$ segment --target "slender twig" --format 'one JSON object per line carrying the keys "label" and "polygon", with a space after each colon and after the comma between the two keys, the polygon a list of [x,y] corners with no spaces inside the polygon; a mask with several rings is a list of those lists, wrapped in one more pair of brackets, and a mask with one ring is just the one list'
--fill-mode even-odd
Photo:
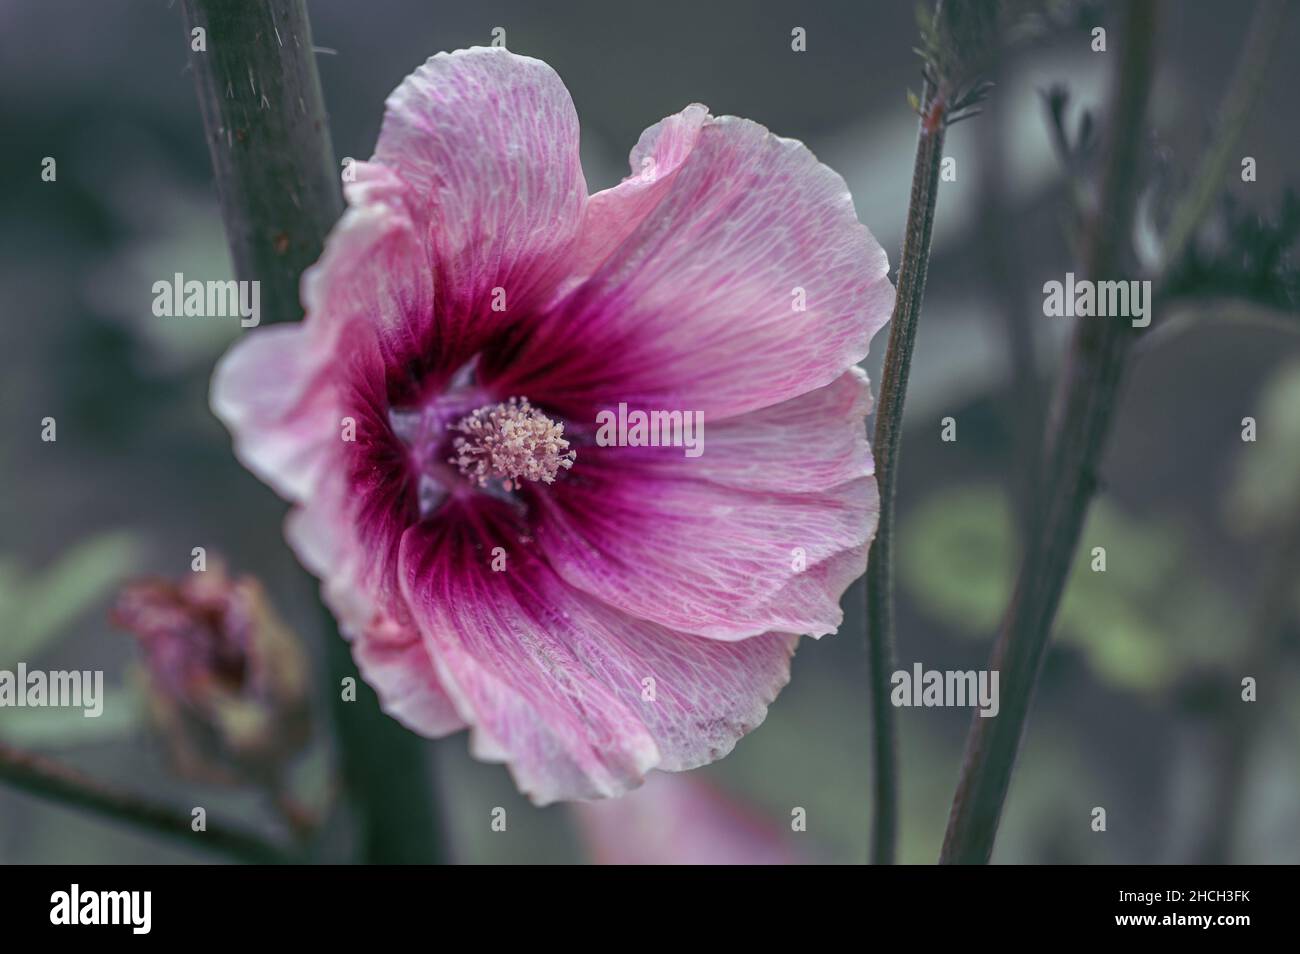
{"label": "slender twig", "polygon": [[875,864],[892,864],[896,851],[898,786],[895,723],[889,685],[895,668],[892,578],[895,488],[905,395],[919,317],[924,297],[946,129],[952,124],[976,116],[992,84],[980,79],[1000,41],[999,5],[991,0],[973,0],[951,3],[935,0],[933,15],[922,17],[920,53],[924,61],[922,94],[913,103],[920,117],[907,219],[897,278],[897,291],[876,411],[873,448],[880,499],[879,521],[871,550],[866,582],[866,622],[872,726],[872,747],[874,799],[870,859]]}
{"label": "slender twig", "polygon": [[1236,147],[1251,111],[1251,107],[1261,93],[1269,64],[1279,39],[1287,12],[1288,0],[1260,0],[1254,16],[1228,92],[1221,105],[1214,141],[1202,159],[1192,184],[1175,210],[1164,244],[1161,271],[1166,273],[1181,260],[1197,228],[1210,209],[1214,200],[1222,191],[1228,169],[1236,157]]}
{"label": "slender twig", "polygon": [[[988,667],[1001,673],[1001,712],[996,719],[974,717],[940,860],[945,863],[985,863],[990,856],[1034,687],[1089,504],[1097,486],[1097,468],[1109,430],[1126,360],[1136,335],[1126,321],[1085,319],[1077,331],[1057,389],[1048,428],[1047,457],[1040,486],[1044,496],[1036,508],[1030,543]],[[1131,231],[1137,190],[1138,155],[1153,72],[1157,3],[1137,0],[1127,7],[1118,80],[1112,96],[1106,156],[1097,208],[1084,239],[1084,271],[1092,279],[1111,277],[1122,269]],[[1238,82],[1252,82],[1253,70],[1237,70]],[[1216,175],[1214,163],[1202,165],[1202,175]],[[1235,85],[1227,100],[1240,102]],[[1200,223],[1199,218],[1186,226],[1191,233]],[[1191,195],[1207,187],[1196,183]],[[1245,55],[1256,55],[1249,44]]]}
{"label": "slender twig", "polygon": [[[1096,467],[1108,428],[1126,352],[1134,333],[1127,323],[1113,319],[1081,322],[1057,388],[1049,429],[1048,458],[1040,484],[1045,496],[1036,509],[1024,563],[988,668],[1000,672],[1001,708],[998,718],[974,718],[940,860],[946,863],[982,863],[988,861],[1042,656],[1087,509],[1096,486]],[[1131,229],[1137,192],[1137,163],[1154,65],[1156,2],[1136,0],[1127,9],[1118,79],[1112,92],[1107,156],[1096,213],[1085,237],[1084,267],[1089,278],[1112,275],[1120,265]]]}
{"label": "slender twig", "polygon": [[0,740],[0,779],[25,792],[131,824],[143,830],[169,837],[191,847],[223,854],[243,861],[269,863],[291,860],[288,852],[260,836],[207,819],[203,831],[193,831],[191,813],[90,777],[74,769],[43,756],[20,750]]}
{"label": "slender twig", "polygon": [[896,848],[898,790],[895,717],[890,698],[890,680],[895,667],[893,617],[892,557],[894,497],[903,408],[918,321],[925,290],[946,123],[947,103],[928,70],[919,104],[920,119],[906,229],[898,273],[896,297],[875,418],[873,450],[880,497],[879,523],[870,553],[866,584],[866,620],[873,745],[874,799],[870,859],[875,864],[893,864]]}
{"label": "slender twig", "polygon": [[[334,157],[304,0],[183,0],[188,41],[197,27],[205,30],[206,51],[191,51],[191,60],[226,230],[239,279],[260,281],[266,321],[285,321],[300,318],[299,281],[302,271],[320,256],[325,236],[341,212],[340,173]],[[328,687],[346,792],[357,811],[363,860],[375,862],[434,862],[444,859],[428,765],[428,746],[380,711],[373,693],[360,690],[354,703],[341,701],[340,680],[359,678],[345,643],[336,633],[332,619],[324,612]]]}

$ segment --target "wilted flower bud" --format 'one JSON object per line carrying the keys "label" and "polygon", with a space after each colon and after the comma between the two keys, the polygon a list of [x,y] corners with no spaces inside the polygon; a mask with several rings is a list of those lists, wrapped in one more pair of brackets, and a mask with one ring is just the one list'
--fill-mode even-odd
{"label": "wilted flower bud", "polygon": [[304,745],[309,735],[306,659],[297,638],[272,609],[260,583],[249,575],[231,580],[219,564],[180,583],[157,579],[140,580],[123,588],[111,616],[114,624],[135,634],[143,651],[151,712],[178,767],[183,773],[207,780],[273,782],[287,758]]}

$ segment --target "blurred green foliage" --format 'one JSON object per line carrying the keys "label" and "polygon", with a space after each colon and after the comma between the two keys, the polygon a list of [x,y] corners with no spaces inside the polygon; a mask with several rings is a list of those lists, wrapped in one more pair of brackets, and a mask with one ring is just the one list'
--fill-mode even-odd
{"label": "blurred green foliage", "polygon": [[1237,456],[1234,480],[1225,501],[1224,509],[1226,522],[1245,536],[1254,536],[1277,525],[1279,519],[1295,514],[1300,507],[1300,361],[1292,361],[1282,366],[1263,386],[1257,401],[1257,441],[1245,445],[1249,450]]}
{"label": "blurred green foliage", "polygon": [[11,668],[19,662],[27,662],[52,644],[76,618],[107,596],[138,565],[141,549],[137,536],[125,531],[115,531],[94,536],[73,546],[50,567],[40,573],[25,573],[19,561],[10,556],[0,557],[0,617],[6,620],[7,637],[0,643],[0,668]]}
{"label": "blurred green foliage", "polygon": [[[139,566],[142,547],[137,535],[124,531],[115,531],[91,536],[70,548],[45,570],[34,573],[25,571],[20,561],[11,556],[0,557],[0,617],[6,621],[6,637],[0,641],[0,669],[12,670],[21,662],[30,665],[70,633],[72,624],[108,599],[111,593]],[[101,716],[87,719],[81,708],[28,708],[7,710],[0,724],[0,735],[14,743],[37,748],[95,743],[130,733],[141,723],[144,712],[138,693],[132,688],[106,688]]]}
{"label": "blurred green foliage", "polygon": [[[1125,515],[1103,498],[1092,509],[1056,623],[1060,641],[1081,651],[1098,678],[1111,686],[1133,690],[1163,690],[1188,669],[1229,659],[1239,641],[1238,616],[1231,600],[1199,567],[1196,554],[1177,525],[1169,520]],[[977,485],[938,492],[906,516],[901,528],[900,581],[920,609],[959,633],[974,637],[991,638],[1007,603],[1019,562],[1010,503],[1000,487]],[[1101,571],[1097,546],[1105,549],[1105,569]]]}

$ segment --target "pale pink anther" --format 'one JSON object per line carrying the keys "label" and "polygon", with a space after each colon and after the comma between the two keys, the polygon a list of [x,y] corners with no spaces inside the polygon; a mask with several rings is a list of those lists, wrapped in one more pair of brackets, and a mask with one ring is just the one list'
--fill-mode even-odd
{"label": "pale pink anther", "polygon": [[564,427],[531,406],[526,398],[511,397],[508,401],[478,409],[455,424],[452,429],[462,435],[453,440],[454,457],[448,458],[462,474],[481,487],[495,479],[502,480],[504,490],[511,491],[519,479],[552,483],[561,469],[572,468],[577,453],[569,449],[569,442],[563,438]]}

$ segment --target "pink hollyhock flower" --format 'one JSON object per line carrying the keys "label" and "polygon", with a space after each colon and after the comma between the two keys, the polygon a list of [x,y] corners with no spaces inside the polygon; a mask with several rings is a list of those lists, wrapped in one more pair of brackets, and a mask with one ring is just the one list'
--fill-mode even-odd
{"label": "pink hollyhock flower", "polygon": [[790,836],[777,823],[711,785],[688,776],[660,776],[649,779],[643,788],[621,799],[578,803],[573,808],[579,833],[587,846],[592,863],[607,865],[776,865],[807,864],[814,860],[797,851]]}
{"label": "pink hollyhock flower", "polygon": [[[375,154],[345,187],[349,207],[303,282],[304,322],[251,332],[224,357],[214,376],[212,407],[232,431],[240,460],[296,505],[286,528],[291,545],[313,573],[386,711],[417,732],[438,737],[469,725],[474,755],[508,763],[519,787],[537,802],[622,794],[652,769],[687,770],[723,756],[755,725],[786,681],[797,636],[835,632],[842,592],[864,569],[878,505],[864,423],[871,395],[858,363],[893,306],[885,254],[856,216],[844,182],[799,143],[695,104],[646,130],[631,155],[632,174],[616,187],[588,196],[579,161],[577,116],[566,88],[548,65],[498,48],[435,55],[391,94]],[[598,413],[636,410],[700,413],[708,427],[705,454],[688,458],[681,447],[604,447],[595,440]]]}

